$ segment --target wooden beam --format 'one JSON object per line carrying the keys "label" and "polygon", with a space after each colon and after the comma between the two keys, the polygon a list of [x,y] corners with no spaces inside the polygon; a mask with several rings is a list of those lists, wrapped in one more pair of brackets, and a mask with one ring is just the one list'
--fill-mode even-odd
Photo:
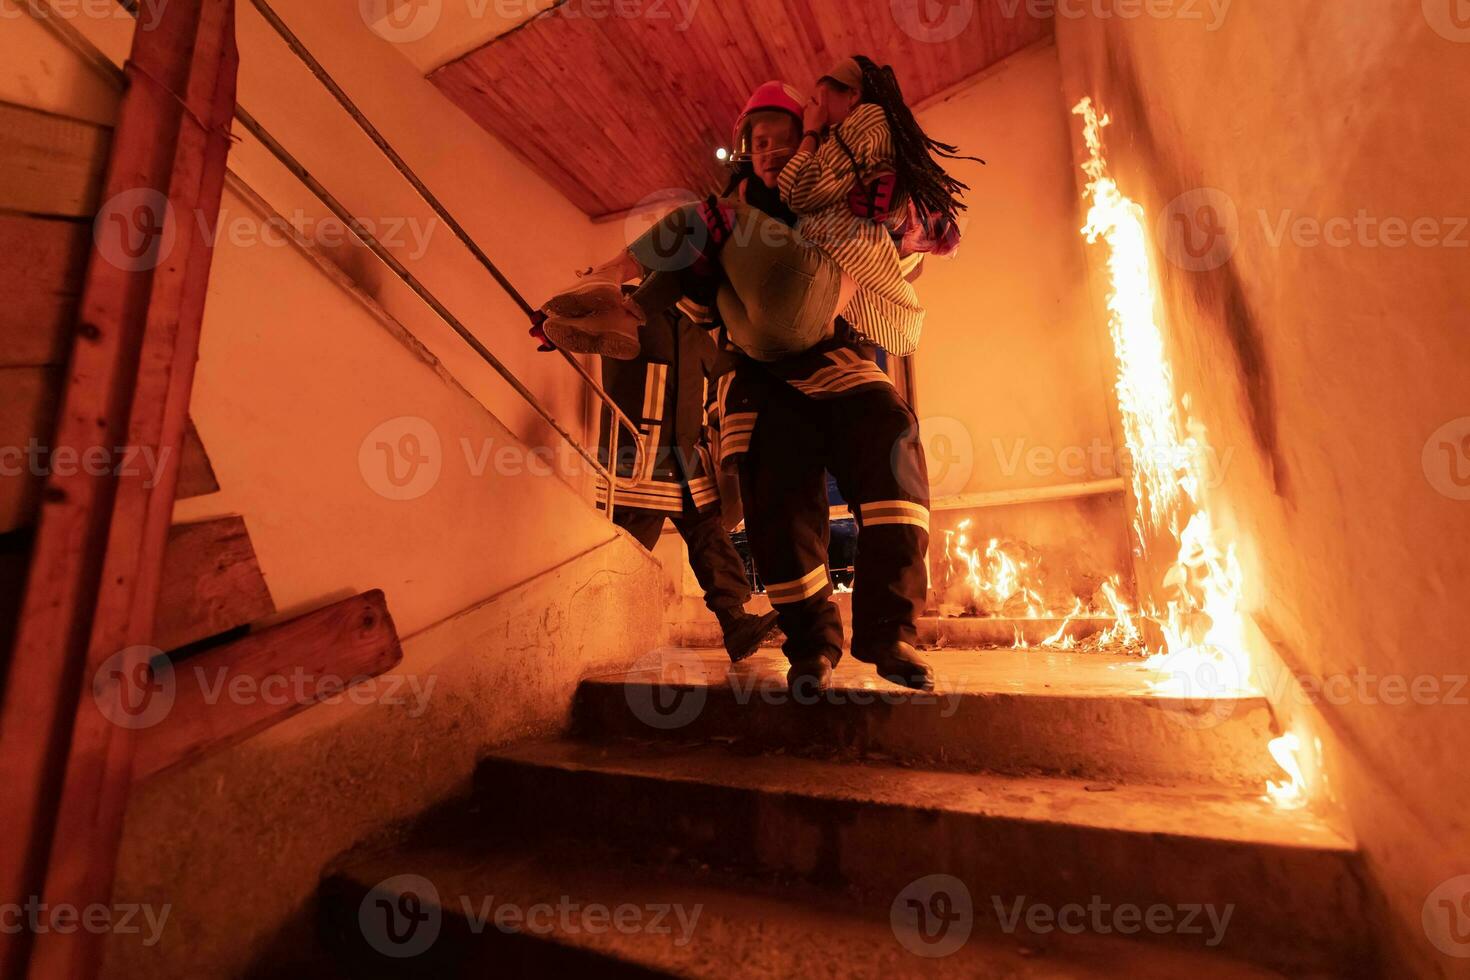
{"label": "wooden beam", "polygon": [[[131,184],[135,192],[166,188],[168,212],[154,215],[155,228],[173,224],[175,240],[168,256],[159,251],[142,312],[143,331],[128,416],[126,446],[156,448],[160,465],[156,483],[119,474],[82,675],[95,680],[75,694],[70,750],[55,823],[54,840],[87,844],[52,849],[42,894],[51,902],[84,906],[110,897],[130,784],[134,732],[114,722],[103,707],[124,694],[128,664],[143,664],[136,652],[152,632],[178,478],[178,462],[191,392],[213,252],[213,225],[218,222],[235,109],[238,67],[234,0],[174,0],[152,30],[137,30],[129,62],[131,83],[118,126],[119,143],[163,124],[173,137],[164,143],[169,156],[157,180]],[[101,968],[103,938],[47,934],[36,935],[29,963],[29,977],[95,976]],[[153,89],[144,128],[127,131],[129,102],[140,89]],[[111,299],[106,288],[93,292],[91,281],[84,303]],[[117,228],[99,235],[98,255],[109,253],[108,234],[118,235]],[[111,183],[128,154],[120,151],[112,160]],[[151,100],[161,96],[174,103],[161,110]],[[122,656],[122,673],[105,669]],[[167,231],[154,234],[160,244],[168,241]]]}
{"label": "wooden beam", "polygon": [[[374,590],[252,635],[155,672],[156,680],[172,676],[172,703],[162,721],[141,731],[134,758],[133,777],[138,781],[241,741],[343,691],[345,686],[386,672],[401,661],[401,645],[381,591]],[[156,690],[169,691],[166,679]]]}
{"label": "wooden beam", "polygon": [[273,615],[275,607],[259,565],[244,520],[236,515],[196,523],[176,525],[170,530],[154,630],[152,645],[169,652]]}
{"label": "wooden beam", "polygon": [[[132,200],[123,222],[101,223],[80,306],[78,338],[70,355],[54,445],[59,447],[120,446],[152,450],[163,464],[158,474],[130,476],[115,465],[102,474],[51,472],[43,493],[35,546],[0,715],[0,780],[9,792],[6,839],[0,845],[0,902],[25,901],[30,895],[82,907],[109,899],[130,775],[131,731],[111,723],[101,709],[119,695],[121,677],[147,661],[137,650],[152,632],[158,586],[177,482],[179,454],[212,250],[195,216],[218,216],[237,68],[233,0],[171,0],[151,30],[134,31],[127,90],[121,103],[102,200]],[[0,975],[93,977],[101,965],[102,936],[0,933]],[[62,184],[88,154],[79,151],[68,158],[33,152],[29,194],[39,193],[48,178]],[[173,247],[165,254],[160,247],[164,195],[175,218]],[[71,193],[72,213],[89,214],[98,198]],[[20,197],[5,206],[34,211],[34,201]],[[118,672],[102,669],[121,656]],[[144,251],[132,250],[141,230]]]}
{"label": "wooden beam", "polygon": [[92,218],[98,210],[109,151],[110,131],[105,127],[0,101],[0,209],[35,214]]}

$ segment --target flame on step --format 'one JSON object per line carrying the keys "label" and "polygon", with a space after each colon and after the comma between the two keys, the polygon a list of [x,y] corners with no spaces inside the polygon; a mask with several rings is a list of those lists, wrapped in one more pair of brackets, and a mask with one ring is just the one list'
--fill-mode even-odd
{"label": "flame on step", "polygon": [[1267,798],[1279,807],[1286,809],[1298,809],[1307,803],[1306,785],[1299,760],[1300,740],[1294,732],[1287,733],[1270,741],[1269,749],[1273,758],[1290,778],[1282,781],[1268,781]]}
{"label": "flame on step", "polygon": [[1055,633],[1043,640],[1041,646],[1065,650],[1076,648],[1076,639],[1067,634],[1067,628],[1072,619],[1083,613],[1083,602],[1078,598],[1071,612],[1064,617],[1061,624]]}
{"label": "flame on step", "polygon": [[[1101,134],[1110,121],[1085,97],[1072,111],[1082,117],[1089,158],[1083,165],[1089,209],[1083,233],[1089,244],[1107,244],[1109,330],[1119,371],[1115,385],[1125,441],[1130,454],[1135,536],[1146,555],[1154,540],[1177,541],[1177,555],[1163,581],[1166,609],[1149,611],[1161,620],[1165,644],[1144,665],[1160,675],[1154,683],[1159,691],[1190,697],[1219,697],[1253,690],[1252,661],[1245,638],[1242,573],[1233,545],[1216,523],[1202,493],[1208,483],[1208,440],[1202,423],[1181,415],[1190,405],[1188,396],[1177,397],[1159,314],[1148,227],[1143,207],[1123,194],[1108,172]],[[1273,740],[1270,750],[1291,781],[1270,786],[1270,798],[1283,807],[1305,797],[1296,737]]]}
{"label": "flame on step", "polygon": [[[951,581],[965,594],[963,608],[974,614],[1015,619],[1058,619],[1062,621],[1054,632],[1036,646],[1052,649],[1070,650],[1079,647],[1079,641],[1067,629],[1078,617],[1111,617],[1116,623],[1087,642],[1088,647],[1139,645],[1140,637],[1130,605],[1121,597],[1122,585],[1117,575],[1104,582],[1090,600],[1077,595],[1061,601],[1055,588],[1049,588],[1036,550],[1023,543],[992,538],[972,542],[972,519],[966,518],[945,533],[946,564],[963,577]],[[1018,627],[1014,631],[1013,649],[1029,649],[1033,644],[1026,631]]]}
{"label": "flame on step", "polygon": [[1104,599],[1105,613],[1114,619],[1115,625],[1104,632],[1101,641],[1104,646],[1115,645],[1129,645],[1141,641],[1141,632],[1134,619],[1131,607],[1119,594],[1120,582],[1115,575],[1101,585],[1100,592]]}
{"label": "flame on step", "polygon": [[946,557],[966,570],[965,584],[970,594],[971,605],[978,611],[993,614],[1004,614],[1019,618],[1039,618],[1045,615],[1045,605],[1039,593],[1039,575],[1030,563],[993,537],[982,548],[971,544],[969,530],[973,520],[965,518],[952,530],[946,531]]}

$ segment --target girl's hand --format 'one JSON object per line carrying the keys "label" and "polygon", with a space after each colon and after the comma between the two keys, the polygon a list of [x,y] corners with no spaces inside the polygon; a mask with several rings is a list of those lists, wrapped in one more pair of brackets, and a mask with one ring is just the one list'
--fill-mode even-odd
{"label": "girl's hand", "polygon": [[803,119],[803,132],[821,132],[827,125],[827,113],[826,108],[814,95],[804,108]]}

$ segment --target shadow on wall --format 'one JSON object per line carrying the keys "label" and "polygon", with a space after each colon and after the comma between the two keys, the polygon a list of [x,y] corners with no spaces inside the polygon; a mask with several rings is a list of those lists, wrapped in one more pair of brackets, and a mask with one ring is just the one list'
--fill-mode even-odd
{"label": "shadow on wall", "polygon": [[[1173,341],[1202,343],[1193,330],[1218,328],[1233,356],[1233,364],[1223,365],[1224,372],[1238,379],[1247,410],[1245,414],[1257,448],[1266,462],[1277,495],[1291,502],[1289,470],[1281,451],[1273,373],[1265,352],[1261,326],[1233,263],[1216,264],[1208,257],[1224,243],[1215,239],[1226,231],[1219,221],[1207,217],[1181,227],[1186,261],[1192,256],[1200,260],[1188,275],[1175,275],[1170,263],[1158,264],[1162,287],[1172,293],[1169,309],[1180,309],[1179,294],[1186,294],[1199,315],[1189,322],[1190,331],[1174,330],[1169,333]],[[1133,196],[1151,202],[1182,202],[1204,210],[1212,206],[1207,199],[1189,202],[1189,191],[1206,186],[1199,166],[1174,150],[1189,145],[1186,139],[1175,139],[1166,153],[1155,136],[1128,50],[1120,46],[1106,47],[1107,102],[1104,108],[1113,119],[1112,134],[1127,133],[1134,157],[1112,161],[1114,167],[1125,174],[1124,182]],[[1185,221],[1186,216],[1175,209],[1168,217]],[[1161,209],[1150,209],[1151,214],[1163,213]]]}

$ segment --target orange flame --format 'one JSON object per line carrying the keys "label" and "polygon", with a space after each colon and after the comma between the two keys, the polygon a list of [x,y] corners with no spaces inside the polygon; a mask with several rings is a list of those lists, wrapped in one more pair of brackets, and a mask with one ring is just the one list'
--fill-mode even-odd
{"label": "orange flame", "polygon": [[[1222,695],[1252,690],[1252,659],[1247,646],[1242,606],[1243,578],[1233,545],[1224,540],[1202,495],[1206,485],[1208,444],[1203,426],[1194,419],[1181,420],[1177,405],[1189,406],[1188,398],[1177,398],[1162,328],[1144,208],[1123,194],[1108,172],[1102,146],[1102,131],[1111,122],[1085,97],[1072,111],[1082,117],[1089,158],[1083,165],[1089,209],[1083,233],[1090,244],[1106,242],[1110,292],[1108,297],[1109,329],[1118,366],[1116,388],[1125,441],[1130,451],[1135,533],[1146,554],[1151,538],[1165,532],[1178,543],[1178,555],[1163,584],[1169,596],[1162,616],[1165,646],[1144,664],[1166,676],[1156,682],[1157,689],[1196,696]],[[1290,781],[1268,787],[1272,800],[1285,807],[1306,797],[1295,735],[1273,741],[1270,749]]]}

